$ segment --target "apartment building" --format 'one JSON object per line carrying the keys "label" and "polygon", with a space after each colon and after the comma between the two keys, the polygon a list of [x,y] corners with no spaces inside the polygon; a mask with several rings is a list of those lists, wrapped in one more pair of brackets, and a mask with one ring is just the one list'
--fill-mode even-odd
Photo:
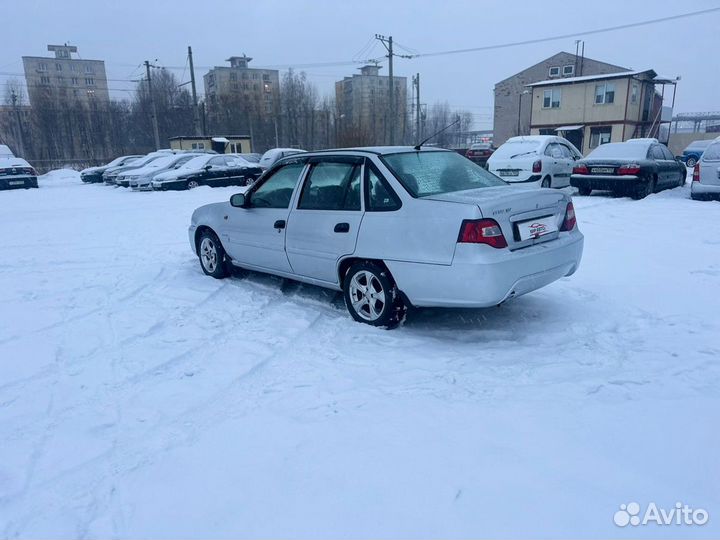
{"label": "apartment building", "polygon": [[260,117],[274,117],[279,111],[279,70],[248,67],[253,58],[244,55],[228,57],[229,66],[216,66],[204,75],[205,94],[211,105],[216,105],[223,101],[227,101],[237,103],[246,111]]}
{"label": "apartment building", "polygon": [[[380,67],[376,65],[367,65],[360,68],[360,72],[335,83],[336,104],[339,112],[341,129],[354,132],[367,144],[389,144],[391,139],[390,134],[390,77],[379,74]],[[396,144],[401,142],[405,133],[407,112],[407,78],[394,76],[393,80],[394,84],[395,126],[394,140]]]}
{"label": "apartment building", "polygon": [[104,104],[109,102],[109,92],[104,61],[100,60],[81,59],[77,56],[78,50],[76,46],[65,45],[48,45],[47,50],[54,53],[54,57],[28,56],[22,56],[30,106],[35,106],[48,95],[55,99],[69,104],[74,102]]}

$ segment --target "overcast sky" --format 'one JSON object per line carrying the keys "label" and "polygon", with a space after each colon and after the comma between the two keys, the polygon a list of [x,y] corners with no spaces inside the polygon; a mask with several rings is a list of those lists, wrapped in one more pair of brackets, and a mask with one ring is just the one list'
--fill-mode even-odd
{"label": "overcast sky", "polygon": [[[124,97],[133,83],[125,81],[143,75],[138,65],[147,59],[173,68],[178,77],[189,80],[185,67],[187,46],[192,44],[200,92],[202,88],[202,76],[210,65],[225,65],[226,57],[246,53],[257,67],[357,60],[382,56],[384,49],[371,38],[377,33],[393,36],[397,43],[411,51],[422,53],[485,46],[601,28],[720,6],[720,0],[657,0],[649,1],[605,0],[601,3],[580,2],[409,0],[317,1],[263,0],[189,2],[185,0],[57,1],[29,0],[13,3],[11,17],[3,23],[0,82],[22,73],[21,55],[48,55],[46,44],[68,42],[78,46],[81,57],[105,60],[113,97]],[[585,56],[634,69],[654,68],[662,77],[682,76],[677,93],[675,112],[720,110],[720,72],[717,61],[718,34],[720,11],[706,15],[585,37]],[[422,102],[447,101],[452,107],[468,109],[475,114],[475,129],[491,127],[493,84],[561,50],[575,52],[574,38],[489,51],[396,61],[395,74],[409,77],[420,72]],[[334,92],[334,81],[356,72],[357,65],[303,68],[322,94]]]}

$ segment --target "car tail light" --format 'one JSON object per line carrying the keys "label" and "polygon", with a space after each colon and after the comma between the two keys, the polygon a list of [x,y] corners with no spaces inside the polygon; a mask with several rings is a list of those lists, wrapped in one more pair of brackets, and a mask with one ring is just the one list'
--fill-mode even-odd
{"label": "car tail light", "polygon": [[532,172],[535,173],[540,173],[542,169],[542,162],[541,160],[537,160],[533,163],[532,168]]}
{"label": "car tail light", "polygon": [[640,165],[632,163],[634,164],[629,164],[621,166],[617,170],[617,175],[636,175],[640,173]]}
{"label": "car tail light", "polygon": [[692,181],[695,182],[700,182],[700,168],[699,163],[696,163],[693,169],[693,174]]}
{"label": "car tail light", "polygon": [[569,202],[567,205],[564,220],[561,226],[560,231],[572,231],[576,226],[576,218],[573,203]]}
{"label": "car tail light", "polygon": [[585,165],[578,165],[574,167],[573,166],[572,174],[580,174],[585,175],[589,174],[589,170],[587,166]]}
{"label": "car tail light", "polygon": [[464,220],[461,227],[458,239],[458,243],[479,243],[486,244],[498,249],[507,247],[507,242],[499,225],[494,219],[481,219],[479,220]]}

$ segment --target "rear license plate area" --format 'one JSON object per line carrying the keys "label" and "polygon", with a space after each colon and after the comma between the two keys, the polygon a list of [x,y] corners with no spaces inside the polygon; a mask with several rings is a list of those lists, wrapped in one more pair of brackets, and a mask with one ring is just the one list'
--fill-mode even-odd
{"label": "rear license plate area", "polygon": [[520,171],[516,170],[498,170],[499,175],[502,176],[513,176],[517,177]]}
{"label": "rear license plate area", "polygon": [[592,167],[589,171],[593,174],[614,174],[615,170],[614,168],[610,167]]}
{"label": "rear license plate area", "polygon": [[514,228],[515,241],[522,241],[539,238],[559,231],[553,215],[548,215],[527,220],[515,223]]}

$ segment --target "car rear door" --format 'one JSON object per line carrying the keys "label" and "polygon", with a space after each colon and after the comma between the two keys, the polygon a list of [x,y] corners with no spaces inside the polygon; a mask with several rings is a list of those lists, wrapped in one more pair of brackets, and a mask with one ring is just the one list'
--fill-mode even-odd
{"label": "car rear door", "polygon": [[671,164],[667,159],[660,145],[655,144],[651,147],[650,154],[651,158],[656,162],[658,171],[658,185],[666,186],[676,180],[673,173],[674,165],[671,168]]}
{"label": "car rear door", "polygon": [[290,213],[286,236],[286,250],[293,272],[298,275],[331,283],[338,283],[337,266],[339,258],[354,253],[359,229],[363,215],[361,181],[364,158],[349,156],[311,158],[306,176],[295,207]]}
{"label": "car rear door", "polygon": [[230,207],[225,218],[225,226],[222,230],[221,237],[224,246],[232,259],[244,265],[270,271],[288,273],[292,272],[285,249],[286,226],[292,198],[306,165],[302,160],[281,166],[259,184],[248,192],[249,202],[247,208]]}

